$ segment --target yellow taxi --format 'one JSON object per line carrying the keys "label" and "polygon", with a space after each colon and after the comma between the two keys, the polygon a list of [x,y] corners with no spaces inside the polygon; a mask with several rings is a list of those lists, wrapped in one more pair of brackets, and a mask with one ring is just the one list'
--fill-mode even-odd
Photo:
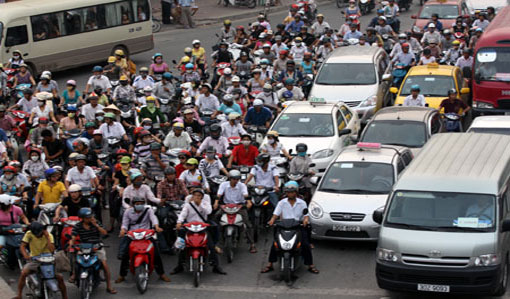
{"label": "yellow taxi", "polygon": [[455,88],[465,103],[468,103],[468,99],[470,91],[466,84],[461,71],[459,67],[446,65],[440,65],[436,63],[432,63],[427,65],[413,66],[408,72],[401,85],[400,90],[396,87],[390,88],[390,92],[396,95],[395,105],[403,105],[405,98],[410,94],[411,86],[416,84],[420,86],[420,94],[424,96],[429,107],[438,109],[441,101],[448,97],[448,90]]}

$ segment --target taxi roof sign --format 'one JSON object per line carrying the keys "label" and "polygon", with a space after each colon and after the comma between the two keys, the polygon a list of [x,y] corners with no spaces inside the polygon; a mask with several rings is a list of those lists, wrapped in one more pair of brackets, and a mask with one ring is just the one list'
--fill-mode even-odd
{"label": "taxi roof sign", "polygon": [[311,103],[316,104],[325,104],[326,102],[325,98],[313,97],[309,97],[308,101]]}
{"label": "taxi roof sign", "polygon": [[357,145],[358,148],[363,149],[381,149],[381,143],[367,142],[358,142]]}

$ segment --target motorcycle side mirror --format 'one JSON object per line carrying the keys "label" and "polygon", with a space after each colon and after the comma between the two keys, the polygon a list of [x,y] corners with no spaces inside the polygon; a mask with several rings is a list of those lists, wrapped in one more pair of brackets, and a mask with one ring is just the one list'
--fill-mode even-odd
{"label": "motorcycle side mirror", "polygon": [[309,214],[307,213],[309,212],[307,208],[303,209],[303,215]]}
{"label": "motorcycle side mirror", "polygon": [[124,198],[124,202],[129,205],[130,205],[131,202],[129,198]]}
{"label": "motorcycle side mirror", "polygon": [[219,38],[219,36],[216,32],[215,35],[215,36]]}
{"label": "motorcycle side mirror", "polygon": [[412,20],[413,19],[417,19],[417,15],[411,15]]}
{"label": "motorcycle side mirror", "polygon": [[351,134],[352,130],[351,132],[351,129],[341,129],[343,130],[339,130],[338,135],[341,136],[349,134]]}
{"label": "motorcycle side mirror", "polygon": [[425,107],[429,107],[429,104],[427,103],[425,103]]}
{"label": "motorcycle side mirror", "polygon": [[316,186],[317,184],[318,186],[319,181],[319,177],[315,176],[314,176],[310,178],[310,183]]}
{"label": "motorcycle side mirror", "polygon": [[289,155],[292,155],[293,149],[289,149]]}
{"label": "motorcycle side mirror", "polygon": [[391,74],[383,74],[382,79],[382,81],[389,81],[391,78],[392,77]]}
{"label": "motorcycle side mirror", "polygon": [[389,91],[391,92],[389,93],[397,94],[398,92],[398,88],[396,87],[391,87]]}

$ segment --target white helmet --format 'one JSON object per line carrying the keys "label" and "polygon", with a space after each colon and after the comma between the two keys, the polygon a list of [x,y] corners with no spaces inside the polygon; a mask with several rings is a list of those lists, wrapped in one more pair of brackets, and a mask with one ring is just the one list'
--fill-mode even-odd
{"label": "white helmet", "polygon": [[9,205],[12,203],[12,200],[10,200],[14,197],[7,194],[1,194],[0,197],[0,204]]}
{"label": "white helmet", "polygon": [[237,76],[233,76],[232,80],[230,81],[235,82],[240,82],[240,78]]}
{"label": "white helmet", "polygon": [[41,74],[41,76],[45,76],[46,75],[50,77],[51,79],[52,73],[51,72],[46,70],[47,71],[43,71]]}
{"label": "white helmet", "polygon": [[192,44],[194,45],[198,43],[199,44],[200,44],[200,40],[196,39],[197,40],[193,40]]}
{"label": "white helmet", "polygon": [[80,192],[82,189],[80,185],[76,184],[71,184],[73,185],[69,186],[69,190],[67,191],[72,192]]}
{"label": "white helmet", "polygon": [[255,99],[253,102],[253,106],[263,106],[264,104],[264,102],[260,99]]}
{"label": "white helmet", "polygon": [[224,70],[224,74],[228,75],[231,74],[232,74],[232,72],[231,68],[225,68]]}

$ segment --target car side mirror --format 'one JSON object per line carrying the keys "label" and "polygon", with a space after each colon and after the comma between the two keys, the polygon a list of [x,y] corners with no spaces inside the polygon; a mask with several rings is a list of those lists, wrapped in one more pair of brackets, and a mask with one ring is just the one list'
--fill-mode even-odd
{"label": "car side mirror", "polygon": [[389,81],[391,79],[392,75],[390,74],[383,74],[382,79],[382,81]]}
{"label": "car side mirror", "polygon": [[501,231],[503,232],[507,232],[510,231],[510,220],[504,220],[502,223],[502,227]]}
{"label": "car side mirror", "polygon": [[309,181],[310,181],[311,184],[316,186],[316,184],[317,186],[319,182],[319,178],[318,176],[314,176],[312,177],[311,177]]}
{"label": "car side mirror", "polygon": [[398,88],[396,87],[392,87],[389,89],[390,93],[395,94],[399,93],[398,92]]}
{"label": "car side mirror", "polygon": [[351,134],[352,130],[351,132],[351,129],[341,129],[343,130],[339,130],[338,135],[341,136],[349,134]]}
{"label": "car side mirror", "polygon": [[383,209],[379,209],[375,210],[372,216],[373,221],[379,224],[382,224],[383,219],[383,215],[384,211]]}
{"label": "car side mirror", "polygon": [[417,19],[417,15],[411,15],[412,20],[413,19]]}
{"label": "car side mirror", "polygon": [[308,214],[308,212],[309,212],[307,208],[305,208],[305,210],[304,208],[302,212],[303,214],[304,215]]}
{"label": "car side mirror", "polygon": [[463,94],[469,94],[470,92],[470,88],[466,87],[465,87],[461,89],[460,93]]}

